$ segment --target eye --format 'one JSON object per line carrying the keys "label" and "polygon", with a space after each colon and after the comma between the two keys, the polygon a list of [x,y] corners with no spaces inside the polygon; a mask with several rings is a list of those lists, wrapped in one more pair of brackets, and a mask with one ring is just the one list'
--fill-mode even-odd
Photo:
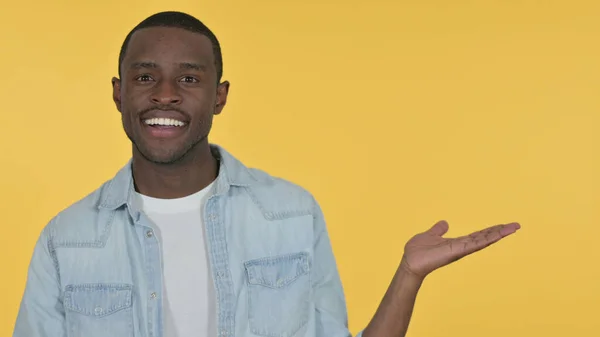
{"label": "eye", "polygon": [[138,76],[135,81],[144,82],[152,81],[152,77],[150,75],[145,74]]}
{"label": "eye", "polygon": [[184,76],[181,80],[181,82],[188,83],[197,83],[200,81],[196,78],[191,76]]}

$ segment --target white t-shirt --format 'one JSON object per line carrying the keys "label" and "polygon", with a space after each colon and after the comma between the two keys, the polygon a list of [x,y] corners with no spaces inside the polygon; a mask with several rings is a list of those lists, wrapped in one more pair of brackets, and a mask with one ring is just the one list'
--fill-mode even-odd
{"label": "white t-shirt", "polygon": [[213,183],[204,189],[192,195],[183,198],[173,199],[157,199],[138,194],[142,202],[144,212],[157,227],[157,236],[161,243],[164,271],[164,292],[163,296],[164,312],[164,331],[166,337],[211,336],[217,336],[216,321],[216,298],[208,259],[203,212],[206,199],[211,195]]}

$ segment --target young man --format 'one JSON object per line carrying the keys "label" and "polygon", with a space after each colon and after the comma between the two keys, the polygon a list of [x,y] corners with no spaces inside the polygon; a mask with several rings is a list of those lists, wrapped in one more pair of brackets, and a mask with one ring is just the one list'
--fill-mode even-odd
{"label": "young man", "polygon": [[[132,144],[132,160],[100,188],[55,216],[40,235],[31,260],[26,287],[14,332],[15,337],[70,336],[130,336],[315,337],[349,337],[344,295],[321,209],[310,193],[297,185],[245,166],[223,148],[208,142],[213,116],[222,112],[227,100],[229,82],[221,81],[222,61],[219,43],[211,31],[195,18],[180,12],[162,12],[149,17],[133,29],[124,42],[119,59],[119,78],[113,78],[113,99],[122,116],[123,127]],[[440,221],[426,232],[416,235],[406,244],[403,258],[389,288],[372,320],[360,335],[367,337],[404,336],[408,327],[416,295],[425,277],[434,270],[483,248],[516,231],[519,224],[498,225],[456,240],[442,238],[449,226]]]}

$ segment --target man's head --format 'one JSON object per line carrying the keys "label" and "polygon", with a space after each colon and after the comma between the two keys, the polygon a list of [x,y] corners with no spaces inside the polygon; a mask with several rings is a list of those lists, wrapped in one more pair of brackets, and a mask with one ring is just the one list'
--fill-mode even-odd
{"label": "man's head", "polygon": [[207,138],[211,128],[213,115],[219,114],[225,105],[229,86],[228,82],[220,82],[222,74],[222,60],[219,42],[213,33],[201,22],[190,15],[178,12],[163,12],[151,16],[140,23],[129,33],[124,42],[119,57],[119,79],[113,77],[113,97],[118,109],[122,115],[122,121],[126,134],[133,144],[134,156],[139,155],[153,163],[168,164],[177,162],[193,152],[199,144],[208,142]]}

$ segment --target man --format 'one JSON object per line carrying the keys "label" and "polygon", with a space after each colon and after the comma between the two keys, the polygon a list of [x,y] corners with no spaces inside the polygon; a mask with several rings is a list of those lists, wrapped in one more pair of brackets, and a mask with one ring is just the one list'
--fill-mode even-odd
{"label": "man", "polygon": [[[30,265],[27,282],[14,332],[15,337],[70,336],[169,336],[287,337],[296,336],[335,337],[349,336],[344,295],[321,209],[310,193],[298,186],[256,169],[247,168],[226,150],[207,141],[214,115],[221,113],[227,101],[229,83],[221,80],[223,64],[218,40],[208,28],[195,18],[180,12],[163,12],[151,16],[134,28],[124,41],[119,60],[119,78],[113,78],[113,99],[122,116],[123,127],[132,144],[132,160],[97,190],[59,213],[44,229],[37,242]],[[425,277],[434,270],[483,248],[516,231],[519,224],[498,225],[456,240],[442,238],[449,226],[443,221],[409,240],[391,284],[371,322],[360,334],[365,337],[404,336],[408,327],[416,295]]]}

